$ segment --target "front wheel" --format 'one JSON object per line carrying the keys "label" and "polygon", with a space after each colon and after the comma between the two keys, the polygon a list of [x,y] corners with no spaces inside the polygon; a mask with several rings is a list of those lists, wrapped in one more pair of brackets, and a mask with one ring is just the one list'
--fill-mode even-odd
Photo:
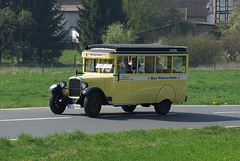
{"label": "front wheel", "polygon": [[130,112],[130,113],[134,111],[136,107],[136,105],[125,105],[121,107],[123,108],[122,109],[126,112]]}
{"label": "front wheel", "polygon": [[165,115],[170,111],[171,105],[171,101],[167,100],[165,100],[161,102],[154,105],[155,111],[160,115]]}
{"label": "front wheel", "polygon": [[61,100],[59,95],[51,95],[49,101],[50,108],[53,113],[56,114],[61,114],[65,111],[67,104],[62,98]]}
{"label": "front wheel", "polygon": [[90,117],[97,117],[99,115],[101,108],[101,96],[96,92],[92,92],[94,93],[91,93],[85,97],[84,102],[84,109],[86,114]]}

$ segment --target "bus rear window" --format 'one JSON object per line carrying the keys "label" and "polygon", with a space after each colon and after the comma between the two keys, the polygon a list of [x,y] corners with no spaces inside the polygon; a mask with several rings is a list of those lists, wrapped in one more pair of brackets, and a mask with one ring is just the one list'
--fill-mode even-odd
{"label": "bus rear window", "polygon": [[173,59],[173,73],[186,73],[186,57],[184,56],[174,56]]}
{"label": "bus rear window", "polygon": [[170,56],[157,56],[156,59],[156,73],[171,73],[171,69],[172,57]]}

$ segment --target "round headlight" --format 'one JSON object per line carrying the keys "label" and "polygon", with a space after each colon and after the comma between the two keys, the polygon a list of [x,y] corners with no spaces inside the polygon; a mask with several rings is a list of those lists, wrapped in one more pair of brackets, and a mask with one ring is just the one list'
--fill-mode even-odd
{"label": "round headlight", "polygon": [[81,88],[84,89],[88,87],[88,84],[86,82],[82,82],[81,84]]}
{"label": "round headlight", "polygon": [[60,84],[61,89],[62,88],[66,87],[67,84],[66,81],[60,81],[59,86]]}

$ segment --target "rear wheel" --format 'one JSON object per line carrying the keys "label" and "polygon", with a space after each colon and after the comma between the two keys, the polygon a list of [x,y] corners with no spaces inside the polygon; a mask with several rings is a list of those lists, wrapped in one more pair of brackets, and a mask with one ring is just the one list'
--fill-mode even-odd
{"label": "rear wheel", "polygon": [[160,115],[165,115],[170,111],[171,105],[171,101],[167,100],[165,100],[161,102],[154,105],[155,111]]}
{"label": "rear wheel", "polygon": [[122,109],[126,112],[133,112],[135,110],[136,106],[137,105],[124,105],[126,106],[122,106]]}
{"label": "rear wheel", "polygon": [[84,104],[84,109],[86,114],[90,117],[97,117],[99,115],[101,108],[101,97],[98,92],[95,92],[91,93],[85,97]]}
{"label": "rear wheel", "polygon": [[66,108],[67,104],[63,99],[61,99],[59,95],[51,95],[49,101],[50,108],[53,113],[56,114],[62,114]]}

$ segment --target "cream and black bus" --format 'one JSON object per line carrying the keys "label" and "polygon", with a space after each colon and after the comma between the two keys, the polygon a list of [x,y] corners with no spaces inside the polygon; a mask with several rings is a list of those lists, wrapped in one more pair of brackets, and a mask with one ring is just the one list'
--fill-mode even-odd
{"label": "cream and black bus", "polygon": [[97,44],[95,45],[88,45],[82,53],[83,63],[82,75],[78,77],[78,71],[75,76],[69,78],[69,87],[66,89],[66,82],[62,81],[57,85],[53,85],[51,88],[52,94],[49,101],[52,112],[58,114],[62,113],[68,104],[80,104],[84,109],[86,114],[91,117],[95,117],[99,115],[102,105],[120,106],[125,112],[133,112],[138,105],[145,107],[149,107],[153,106],[156,112],[161,115],[165,115],[169,112],[172,103],[188,101],[187,100],[188,59],[189,60],[188,54],[185,47],[166,46],[151,44]]}

